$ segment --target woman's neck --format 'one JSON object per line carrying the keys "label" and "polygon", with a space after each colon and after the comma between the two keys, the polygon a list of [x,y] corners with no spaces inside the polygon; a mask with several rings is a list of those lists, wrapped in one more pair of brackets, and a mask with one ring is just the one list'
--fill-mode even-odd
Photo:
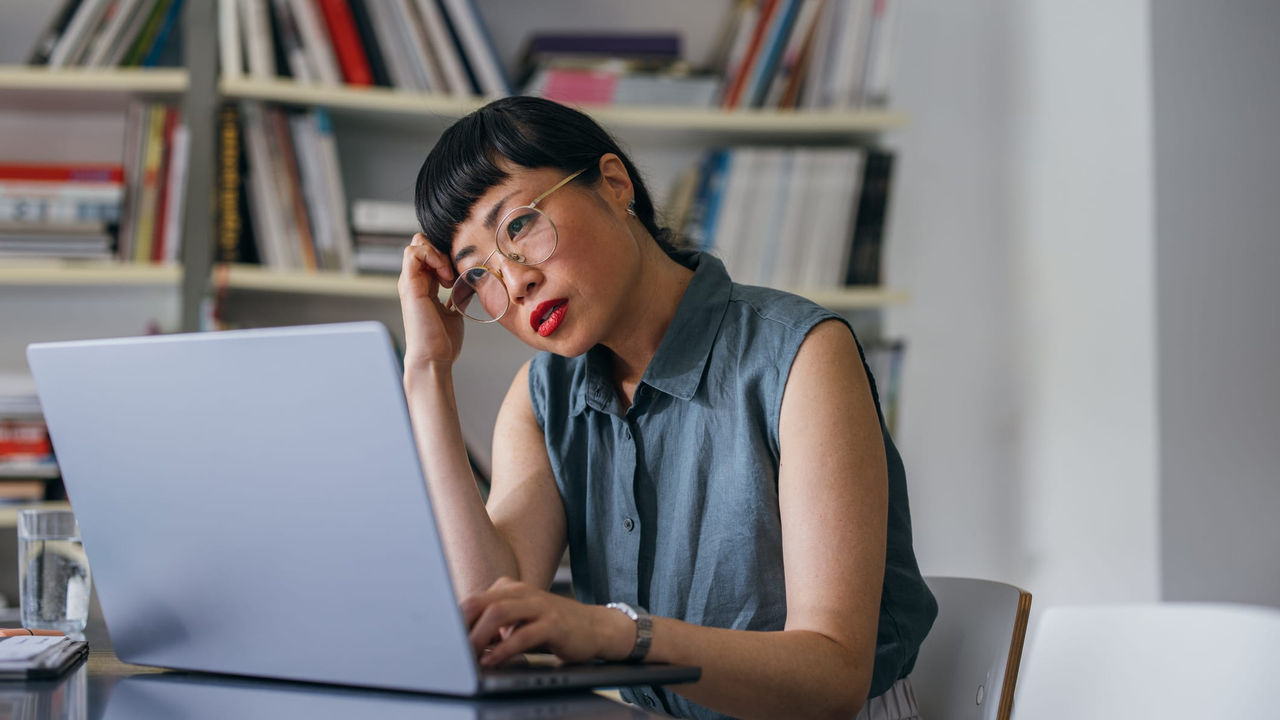
{"label": "woman's neck", "polygon": [[656,352],[670,325],[693,275],[692,271],[673,260],[654,243],[652,247],[656,255],[648,255],[642,260],[625,314],[615,326],[620,331],[603,343],[612,353],[614,381],[627,405],[631,403],[635,389]]}

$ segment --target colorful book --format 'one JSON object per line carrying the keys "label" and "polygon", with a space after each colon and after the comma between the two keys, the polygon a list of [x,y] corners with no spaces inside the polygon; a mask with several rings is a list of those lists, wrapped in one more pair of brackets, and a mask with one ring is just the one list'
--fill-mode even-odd
{"label": "colorful book", "polygon": [[498,97],[512,94],[512,87],[507,78],[493,43],[473,0],[443,0],[450,21],[459,39],[470,67],[477,79],[483,94],[490,97]]}
{"label": "colorful book", "polygon": [[349,6],[370,71],[373,84],[383,87],[391,87],[392,83],[383,53],[383,49],[378,42],[373,20],[366,5],[367,0],[349,0]]}
{"label": "colorful book", "polygon": [[319,5],[344,81],[349,85],[368,86],[374,83],[373,75],[359,31],[351,7],[346,0],[319,0]]}

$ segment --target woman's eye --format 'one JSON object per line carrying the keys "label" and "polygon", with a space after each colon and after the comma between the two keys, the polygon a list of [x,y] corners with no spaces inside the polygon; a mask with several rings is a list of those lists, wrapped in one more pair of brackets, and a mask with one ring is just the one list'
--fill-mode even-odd
{"label": "woman's eye", "polygon": [[468,283],[474,285],[482,281],[488,273],[481,267],[474,267],[463,271],[462,278]]}
{"label": "woman's eye", "polygon": [[507,227],[508,237],[514,239],[527,229],[529,218],[528,216],[521,216],[512,220]]}

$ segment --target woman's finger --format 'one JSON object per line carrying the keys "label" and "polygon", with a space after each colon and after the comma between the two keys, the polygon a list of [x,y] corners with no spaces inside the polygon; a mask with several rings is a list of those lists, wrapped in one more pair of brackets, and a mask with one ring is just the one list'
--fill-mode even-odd
{"label": "woman's finger", "polygon": [[549,622],[542,619],[524,624],[517,627],[498,643],[489,648],[488,652],[483,655],[480,661],[481,665],[488,667],[499,665],[520,654],[546,645],[550,637],[551,627]]}
{"label": "woman's finger", "polygon": [[539,602],[528,599],[505,599],[489,604],[470,628],[469,637],[475,652],[479,655],[484,649],[492,644],[495,638],[500,638],[501,628],[531,622],[541,615]]}

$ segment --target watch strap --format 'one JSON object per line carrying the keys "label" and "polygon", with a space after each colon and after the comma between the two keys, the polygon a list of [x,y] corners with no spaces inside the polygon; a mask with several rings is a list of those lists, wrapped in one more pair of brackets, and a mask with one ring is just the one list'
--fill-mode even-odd
{"label": "watch strap", "polygon": [[611,602],[605,606],[620,611],[636,623],[636,638],[632,651],[626,659],[627,662],[641,662],[647,656],[652,640],[652,619],[648,611],[641,607],[622,602]]}

